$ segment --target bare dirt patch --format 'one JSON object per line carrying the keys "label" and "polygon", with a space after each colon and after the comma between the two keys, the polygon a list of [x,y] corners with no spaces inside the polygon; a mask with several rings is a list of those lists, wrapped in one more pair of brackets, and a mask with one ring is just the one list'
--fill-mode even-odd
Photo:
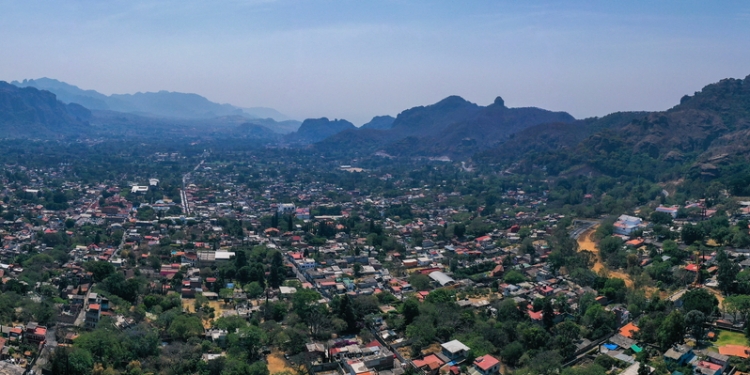
{"label": "bare dirt patch", "polygon": [[633,281],[629,275],[620,271],[609,270],[607,266],[602,263],[599,254],[599,250],[597,245],[593,238],[595,231],[598,226],[595,226],[580,235],[578,239],[579,251],[588,251],[593,253],[596,258],[596,262],[592,268],[592,270],[598,274],[603,270],[611,277],[615,277],[623,279],[628,287],[633,287]]}
{"label": "bare dirt patch", "polygon": [[[214,309],[214,319],[207,319],[203,320],[203,324],[205,329],[211,328],[212,322],[222,316],[223,312],[235,310],[233,304],[225,304],[223,301],[215,300],[208,301],[208,305]],[[183,298],[182,303],[183,309],[191,313],[195,313],[195,298]]]}
{"label": "bare dirt patch", "polygon": [[[596,261],[592,268],[592,270],[598,274],[603,272],[610,277],[615,277],[624,280],[627,287],[632,288],[634,285],[633,281],[630,275],[624,272],[617,270],[610,270],[606,265],[601,262],[598,246],[594,240],[593,236],[598,226],[596,225],[579,236],[578,241],[579,251],[588,251],[594,254]],[[657,292],[656,288],[650,287],[642,287],[649,296]],[[663,293],[659,293],[664,297]]]}
{"label": "bare dirt patch", "polygon": [[288,361],[284,358],[282,353],[278,350],[274,350],[271,354],[267,355],[268,369],[270,374],[280,373],[281,372],[288,371],[294,374],[297,373],[295,369],[291,367]]}
{"label": "bare dirt patch", "polygon": [[403,346],[396,348],[396,349],[403,358],[407,359],[411,359],[411,347],[409,346]]}
{"label": "bare dirt patch", "polygon": [[422,355],[426,355],[433,354],[441,352],[442,348],[439,343],[434,343],[432,344],[421,351]]}

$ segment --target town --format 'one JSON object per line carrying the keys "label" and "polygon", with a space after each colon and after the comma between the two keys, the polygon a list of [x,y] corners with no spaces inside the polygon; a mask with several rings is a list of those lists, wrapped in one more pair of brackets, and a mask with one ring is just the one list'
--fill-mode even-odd
{"label": "town", "polygon": [[128,162],[149,164],[146,169],[119,164],[99,179],[86,175],[82,166],[5,163],[1,177],[0,308],[0,374],[320,374],[331,375],[470,374],[743,374],[750,369],[747,326],[750,286],[750,204],[721,192],[710,198],[691,200],[646,182],[572,178],[555,181],[467,168],[447,161],[421,160],[398,166],[383,157],[350,161],[320,160],[312,153],[279,149],[240,155],[232,151],[150,152]]}

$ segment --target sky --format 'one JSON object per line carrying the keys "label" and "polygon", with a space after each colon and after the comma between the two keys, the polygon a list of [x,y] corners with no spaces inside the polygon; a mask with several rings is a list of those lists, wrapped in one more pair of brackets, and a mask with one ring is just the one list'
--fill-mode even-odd
{"label": "sky", "polygon": [[535,107],[568,112],[578,119],[629,110],[665,110],[677,104],[680,98],[722,78],[743,78],[750,74],[750,1],[470,1],[369,0],[313,1],[232,0],[210,1],[174,0],[139,1],[57,0],[0,0],[0,80],[7,81],[48,77],[107,94],[166,90],[201,94],[212,101],[244,107],[269,106],[297,119],[324,117],[347,119],[360,126],[375,115],[395,115],[410,107],[432,104],[449,95],[457,95],[481,105],[488,105],[501,95],[508,107]]}

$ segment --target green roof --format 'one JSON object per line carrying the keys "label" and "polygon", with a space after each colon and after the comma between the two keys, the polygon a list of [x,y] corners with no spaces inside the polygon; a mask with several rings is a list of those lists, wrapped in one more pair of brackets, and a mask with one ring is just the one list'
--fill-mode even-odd
{"label": "green roof", "polygon": [[643,349],[638,346],[634,344],[630,347],[635,353],[639,353],[642,352]]}

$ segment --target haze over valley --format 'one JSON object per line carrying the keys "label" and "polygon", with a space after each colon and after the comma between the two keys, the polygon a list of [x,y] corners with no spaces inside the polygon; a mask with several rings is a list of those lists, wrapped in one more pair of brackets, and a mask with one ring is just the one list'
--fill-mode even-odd
{"label": "haze over valley", "polygon": [[0,275],[0,375],[738,375],[750,373],[750,35],[750,5],[740,2],[541,2],[327,1],[245,0],[241,1],[17,2],[0,0]]}

